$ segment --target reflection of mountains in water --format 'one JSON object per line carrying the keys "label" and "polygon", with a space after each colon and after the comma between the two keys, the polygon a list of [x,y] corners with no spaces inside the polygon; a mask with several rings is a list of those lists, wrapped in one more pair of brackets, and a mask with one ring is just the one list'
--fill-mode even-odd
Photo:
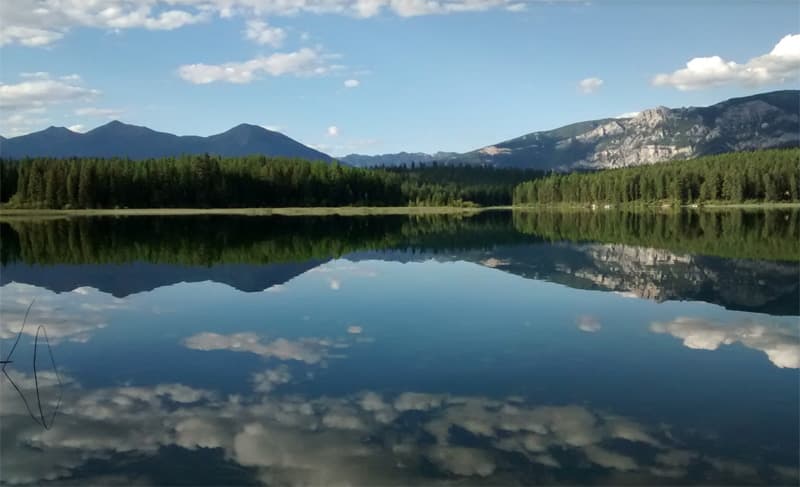
{"label": "reflection of mountains in water", "polygon": [[656,249],[623,245],[558,243],[550,245],[540,245],[534,250],[529,247],[502,247],[493,252],[489,265],[527,278],[541,279],[567,285],[574,288],[603,290],[625,293],[633,296],[660,301],[673,300],[697,300],[720,305],[730,309],[759,312],[780,315],[800,315],[798,274],[800,268],[797,264],[718,258],[720,257],[682,255]]}
{"label": "reflection of mountains in water", "polygon": [[[570,219],[523,215],[498,212],[469,217],[300,217],[191,217],[65,220],[8,224],[1,231],[3,264],[0,283],[21,282],[63,292],[87,285],[119,297],[181,282],[212,281],[227,284],[243,292],[259,291],[287,281],[334,257],[344,256],[351,260],[375,259],[402,262],[426,259],[470,261],[529,278],[548,280],[575,288],[614,291],[654,300],[701,300],[734,309],[785,315],[800,315],[798,301],[800,264],[796,262],[715,257],[691,253],[685,249],[713,245],[727,255],[737,246],[749,257],[792,254],[797,212],[772,216],[753,214],[707,218],[701,221],[678,214],[664,214],[646,218],[585,213]],[[639,244],[649,239],[678,247],[674,250],[663,250]],[[605,244],[580,242],[580,234],[587,240],[610,242]],[[714,231],[715,244],[703,238]],[[760,236],[763,246],[748,245]],[[543,242],[543,236],[561,241],[555,243]],[[666,228],[673,242],[664,238]]]}
{"label": "reflection of mountains in water", "polygon": [[120,298],[130,295],[180,283],[211,281],[226,284],[243,292],[258,292],[274,285],[281,284],[321,264],[322,260],[310,260],[300,263],[271,264],[267,265],[223,264],[206,267],[136,262],[124,264],[85,264],[81,265],[59,264],[44,266],[14,263],[3,266],[0,284],[15,282],[35,285],[56,292],[68,292],[80,287],[88,286]]}

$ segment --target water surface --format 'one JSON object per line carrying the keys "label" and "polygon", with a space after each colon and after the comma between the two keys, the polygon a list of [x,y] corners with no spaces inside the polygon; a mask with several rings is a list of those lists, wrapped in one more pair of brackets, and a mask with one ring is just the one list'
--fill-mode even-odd
{"label": "water surface", "polygon": [[474,216],[288,217],[135,217],[16,221],[0,224],[2,359],[7,360],[29,303],[36,298],[20,340],[2,377],[1,480],[9,484],[278,484],[660,484],[796,484],[798,480],[798,369],[800,365],[798,212],[659,213],[487,213]]}

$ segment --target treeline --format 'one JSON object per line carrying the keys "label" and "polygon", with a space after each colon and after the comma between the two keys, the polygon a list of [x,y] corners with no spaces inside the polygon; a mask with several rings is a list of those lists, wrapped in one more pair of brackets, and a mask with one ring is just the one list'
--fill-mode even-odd
{"label": "treeline", "polygon": [[421,205],[429,204],[433,206],[446,205],[453,201],[460,202],[477,202],[484,206],[510,205],[512,201],[512,194],[515,186],[527,180],[544,176],[542,172],[529,169],[509,168],[497,168],[490,166],[440,164],[433,162],[398,166],[373,168],[376,170],[388,172],[403,179],[401,189],[412,204]]}
{"label": "treeline", "polygon": [[140,161],[85,158],[59,159],[39,158],[16,161],[0,161],[0,200],[21,208],[120,208],[354,206],[457,205],[508,205],[515,185],[536,175],[529,171],[467,166],[417,166],[413,168],[377,169],[355,168],[339,164],[257,156],[232,158],[198,155]]}
{"label": "treeline", "polygon": [[775,149],[758,151],[733,153],[703,157],[691,160],[585,173],[555,174],[520,184],[514,189],[513,199],[514,205],[549,204],[567,203],[574,204],[665,204],[695,204],[715,202],[730,203],[761,202],[800,202],[800,149]]}
{"label": "treeline", "polygon": [[514,227],[520,232],[555,242],[564,241],[629,245],[670,250],[674,252],[733,258],[800,262],[800,211],[794,209],[746,210],[735,209],[731,210],[637,211],[593,211],[583,210],[563,211],[543,209],[526,211],[515,211],[513,215]]}

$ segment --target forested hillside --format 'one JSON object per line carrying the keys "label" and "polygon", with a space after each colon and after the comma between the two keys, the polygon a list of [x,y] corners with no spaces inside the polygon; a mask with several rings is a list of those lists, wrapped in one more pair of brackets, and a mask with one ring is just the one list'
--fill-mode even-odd
{"label": "forested hillside", "polygon": [[0,161],[0,197],[12,206],[24,208],[138,208],[217,207],[354,206],[429,205],[508,205],[515,185],[539,174],[532,171],[463,166],[438,167],[434,165],[394,168],[390,170],[354,168],[338,164],[257,156],[230,158],[202,155],[140,161],[86,158],[60,159],[38,158],[19,161]]}
{"label": "forested hillside", "polygon": [[735,153],[704,157],[692,160],[586,173],[556,174],[526,182],[516,187],[513,200],[515,205],[556,204],[562,203],[575,204],[619,204],[623,203],[642,204],[666,203],[685,204],[717,202],[726,203],[765,202],[800,202],[799,178],[800,149],[776,149],[760,151]]}

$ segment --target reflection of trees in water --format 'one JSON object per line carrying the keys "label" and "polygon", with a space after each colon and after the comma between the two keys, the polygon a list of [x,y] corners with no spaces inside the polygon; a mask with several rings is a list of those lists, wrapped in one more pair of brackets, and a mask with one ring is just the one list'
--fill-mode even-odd
{"label": "reflection of trees in water", "polygon": [[530,211],[512,212],[485,212],[473,216],[455,215],[317,216],[308,217],[198,216],[134,217],[116,218],[104,217],[27,221],[0,224],[0,259],[4,263],[19,261],[41,264],[125,263],[135,261],[205,266],[224,263],[265,264],[337,257],[353,251],[398,249],[431,252],[488,249],[498,245],[552,240],[589,241],[620,243],[726,257],[794,261],[800,259],[800,212],[793,210],[756,211],[728,210],[724,211],[644,212],[598,211]]}
{"label": "reflection of trees in water", "polygon": [[470,217],[451,215],[409,216],[405,215],[373,216],[286,217],[282,216],[260,217],[225,216],[88,218],[16,222],[2,225],[0,236],[3,263],[22,261],[28,263],[118,263],[138,261],[192,265],[208,265],[224,263],[266,264],[336,257],[352,251],[412,248],[423,251],[454,249],[484,248],[500,243],[530,239],[513,231],[509,214],[492,212]]}
{"label": "reflection of trees in water", "polygon": [[[34,387],[36,396],[36,403],[38,415],[33,411],[25,395],[7,371],[7,366],[13,363],[13,356],[22,336],[32,307],[36,299],[33,299],[27,308],[23,319],[21,327],[13,344],[6,358],[0,362],[2,366],[1,370],[3,374],[18,394],[31,418],[38,424],[46,430],[50,429],[53,425],[56,416],[61,404],[63,389],[63,385],[57,367],[47,334],[46,329],[43,325],[39,325],[36,331],[34,340],[33,367]],[[43,408],[39,383],[39,374],[37,362],[37,356],[39,352],[39,345],[40,335],[45,344],[58,385],[59,393],[56,403],[52,412],[49,416],[49,421],[45,416]]]}
{"label": "reflection of trees in water", "polygon": [[800,257],[800,210],[781,210],[749,211],[741,210],[705,211],[673,212],[575,211],[526,211],[514,212],[514,227],[520,232],[555,241],[592,241],[606,243],[617,243],[666,249],[677,252],[711,255],[732,258],[797,261]]}

